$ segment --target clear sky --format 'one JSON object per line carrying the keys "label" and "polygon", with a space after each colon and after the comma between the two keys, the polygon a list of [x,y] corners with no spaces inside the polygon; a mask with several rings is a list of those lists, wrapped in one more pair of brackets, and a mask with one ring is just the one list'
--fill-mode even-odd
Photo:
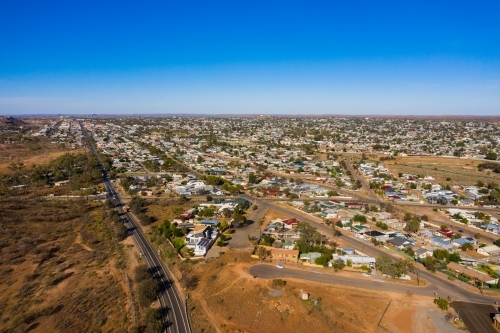
{"label": "clear sky", "polygon": [[0,1],[0,114],[75,113],[206,113],[305,114],[500,115],[500,1],[290,1],[136,1],[16,1]]}

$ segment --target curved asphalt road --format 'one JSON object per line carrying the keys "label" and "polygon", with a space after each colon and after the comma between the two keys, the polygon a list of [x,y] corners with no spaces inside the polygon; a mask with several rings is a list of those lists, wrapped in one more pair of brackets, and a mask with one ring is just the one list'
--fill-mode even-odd
{"label": "curved asphalt road", "polygon": [[293,278],[355,287],[390,292],[403,293],[412,292],[413,294],[434,297],[434,292],[440,297],[445,297],[449,296],[456,300],[472,302],[477,303],[492,304],[495,298],[480,295],[458,288],[452,293],[447,293],[447,288],[444,289],[431,283],[424,287],[410,286],[394,283],[387,279],[383,281],[375,280],[368,278],[355,278],[325,274],[318,272],[307,271],[287,268],[280,269],[272,265],[262,264],[258,264],[249,268],[248,273],[256,277],[268,279],[283,278]]}
{"label": "curved asphalt road", "polygon": [[[164,323],[168,333],[191,333],[185,305],[175,288],[173,281],[168,271],[148,242],[141,229],[131,215],[123,211],[120,198],[112,185],[102,164],[99,161],[99,167],[103,177],[103,182],[107,191],[124,217],[124,223],[126,227],[133,230],[132,234],[141,252],[141,256],[143,257],[158,285],[158,290],[157,294],[161,307],[162,314],[164,318]],[[90,141],[88,133],[84,126],[80,123],[83,132],[86,138],[89,148],[94,156],[98,159],[97,153]]]}
{"label": "curved asphalt road", "polygon": [[[438,290],[438,295],[449,296],[457,300],[468,301],[470,302],[491,304],[495,300],[499,298],[494,298],[471,292],[461,288],[450,282],[437,276],[432,272],[416,267],[419,273],[420,279],[425,279],[428,283]],[[321,223],[320,220],[310,216],[300,214],[293,210],[282,206],[272,204],[271,202],[260,200],[245,194],[240,197],[256,202],[259,207],[272,209],[287,216],[297,218],[298,220],[307,222],[316,227],[318,231],[322,232],[326,235],[332,235],[332,228]],[[351,247],[359,249],[368,256],[376,257],[381,254],[385,253],[395,257],[395,252],[382,248],[374,247],[371,243],[347,236],[345,234],[340,237],[345,244]],[[319,275],[316,273],[310,273],[306,272],[306,276],[315,275]],[[391,283],[390,286],[393,287],[398,286]],[[293,271],[289,269],[285,271]],[[276,270],[281,270],[274,267]],[[433,295],[431,291],[431,296]]]}

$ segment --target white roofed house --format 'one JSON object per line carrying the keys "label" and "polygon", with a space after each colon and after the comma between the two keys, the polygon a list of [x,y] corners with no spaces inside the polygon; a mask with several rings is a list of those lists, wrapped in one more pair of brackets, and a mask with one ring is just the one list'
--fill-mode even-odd
{"label": "white roofed house", "polygon": [[352,267],[359,267],[364,265],[368,266],[372,266],[375,264],[376,260],[375,258],[371,257],[358,255],[334,255],[333,257],[334,261],[336,259],[335,257],[337,256],[338,259],[341,259],[345,264],[349,259],[352,263]]}
{"label": "white roofed house", "polygon": [[204,256],[207,252],[215,240],[212,236],[212,231],[211,227],[207,226],[199,225],[200,226],[195,226],[193,230],[189,232],[186,238],[186,246],[191,249],[195,249],[194,250],[195,255]]}
{"label": "white roofed house", "polygon": [[496,256],[500,255],[500,247],[499,247],[495,245],[488,245],[490,246],[480,247],[477,250],[477,252],[485,256]]}
{"label": "white roofed house", "polygon": [[415,252],[414,250],[415,256],[416,257],[422,259],[423,259],[426,257],[431,257],[433,256],[433,252],[431,250],[424,248],[418,248]]}

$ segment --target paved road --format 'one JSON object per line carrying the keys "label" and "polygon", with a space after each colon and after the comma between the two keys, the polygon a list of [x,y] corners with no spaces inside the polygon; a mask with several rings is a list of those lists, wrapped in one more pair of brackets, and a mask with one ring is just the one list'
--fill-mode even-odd
{"label": "paved road", "polygon": [[[438,294],[449,296],[454,299],[482,303],[491,303],[497,299],[468,291],[460,288],[454,284],[433,274],[425,269],[421,269],[417,266],[418,273],[421,279],[425,279],[429,283],[439,290]],[[293,209],[257,199],[247,195],[241,195],[248,200],[256,200],[258,205],[272,209],[285,215],[296,218],[301,221],[307,222],[315,226],[317,230],[327,235],[332,235],[332,231],[330,227],[321,223],[321,220],[310,216],[300,214]],[[340,238],[347,246],[359,249],[368,256],[376,257],[382,253],[388,254],[394,257],[399,256],[386,248],[374,247],[371,243],[348,236],[346,231]]]}
{"label": "paved road", "polygon": [[491,316],[496,313],[498,313],[497,309],[492,305],[486,305],[474,304],[463,302],[452,302],[451,305],[463,320],[466,326],[468,331],[472,333],[498,333],[494,326],[493,327]]}
{"label": "paved road", "polygon": [[[149,268],[158,285],[158,298],[161,305],[161,309],[166,329],[170,333],[189,333],[191,332],[184,302],[175,288],[173,281],[168,271],[148,242],[138,224],[130,214],[123,212],[121,201],[119,196],[112,185],[103,166],[99,163],[99,167],[103,177],[103,182],[111,198],[115,203],[121,213],[123,213],[125,226],[130,229],[134,230],[132,235],[141,252],[141,256],[145,261]],[[86,138],[89,148],[94,156],[98,158],[95,150],[90,141],[88,133],[81,123],[79,123]]]}
{"label": "paved road", "polygon": [[450,297],[455,300],[465,301],[477,303],[487,304],[491,305],[495,298],[481,296],[465,290],[459,289],[452,293],[447,292],[441,285],[437,285],[431,282],[424,287],[402,285],[394,282],[389,282],[389,279],[384,280],[385,282],[368,278],[356,278],[339,276],[328,274],[322,274],[320,270],[314,272],[288,268],[280,269],[272,265],[262,264],[258,264],[249,268],[249,274],[261,278],[269,279],[282,278],[292,278],[343,285],[352,287],[370,289],[390,292],[405,293],[409,291],[417,295],[421,295],[425,296],[434,297],[436,292],[438,297]]}
{"label": "paved road", "polygon": [[315,272],[286,268],[280,269],[272,265],[262,264],[258,264],[249,268],[249,274],[261,278],[269,279],[282,278],[293,278],[342,285],[390,292],[405,293],[409,291],[417,295],[432,296],[436,293],[440,294],[440,290],[430,284],[424,287],[416,287],[399,284],[391,282],[385,282],[368,278],[354,278],[321,273],[321,269]]}

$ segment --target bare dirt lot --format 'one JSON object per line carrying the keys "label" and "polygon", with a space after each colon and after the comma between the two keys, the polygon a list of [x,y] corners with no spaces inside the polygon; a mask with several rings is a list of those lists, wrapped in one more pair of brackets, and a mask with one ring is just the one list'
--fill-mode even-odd
{"label": "bare dirt lot", "polygon": [[[399,172],[403,173],[429,175],[435,178],[437,183],[445,183],[451,186],[456,185],[475,185],[479,179],[487,184],[489,182],[500,182],[500,175],[488,170],[478,171],[477,166],[485,161],[470,160],[468,159],[449,158],[425,156],[420,157],[398,157],[394,160],[383,162],[386,167],[397,176]],[[447,178],[451,178],[451,181],[446,181]]]}
{"label": "bare dirt lot", "polygon": [[[191,313],[204,313],[203,320],[205,324],[211,323],[204,332],[233,332],[239,330],[246,332],[400,332],[459,332],[445,320],[447,313],[439,311],[436,306],[433,320],[443,320],[437,327],[432,320],[420,320],[428,317],[429,308],[433,308],[432,299],[426,297],[402,294],[388,293],[381,294],[374,291],[308,281],[286,280],[283,287],[270,280],[254,278],[247,273],[247,269],[258,261],[249,258],[247,251],[230,250],[221,257],[207,260],[196,264],[196,270],[200,276],[199,284],[192,293]],[[311,296],[308,300],[302,300],[300,296],[303,290]],[[203,329],[203,323],[195,320],[197,329]]]}
{"label": "bare dirt lot", "polygon": [[47,145],[43,148],[36,151],[30,150],[28,146],[19,144],[20,145],[0,145],[0,172],[10,172],[9,165],[13,162],[22,162],[27,169],[31,169],[33,165],[47,164],[51,160],[56,158],[69,152],[76,154],[79,153],[86,153],[89,151],[85,148],[77,149],[61,149],[54,145]]}

